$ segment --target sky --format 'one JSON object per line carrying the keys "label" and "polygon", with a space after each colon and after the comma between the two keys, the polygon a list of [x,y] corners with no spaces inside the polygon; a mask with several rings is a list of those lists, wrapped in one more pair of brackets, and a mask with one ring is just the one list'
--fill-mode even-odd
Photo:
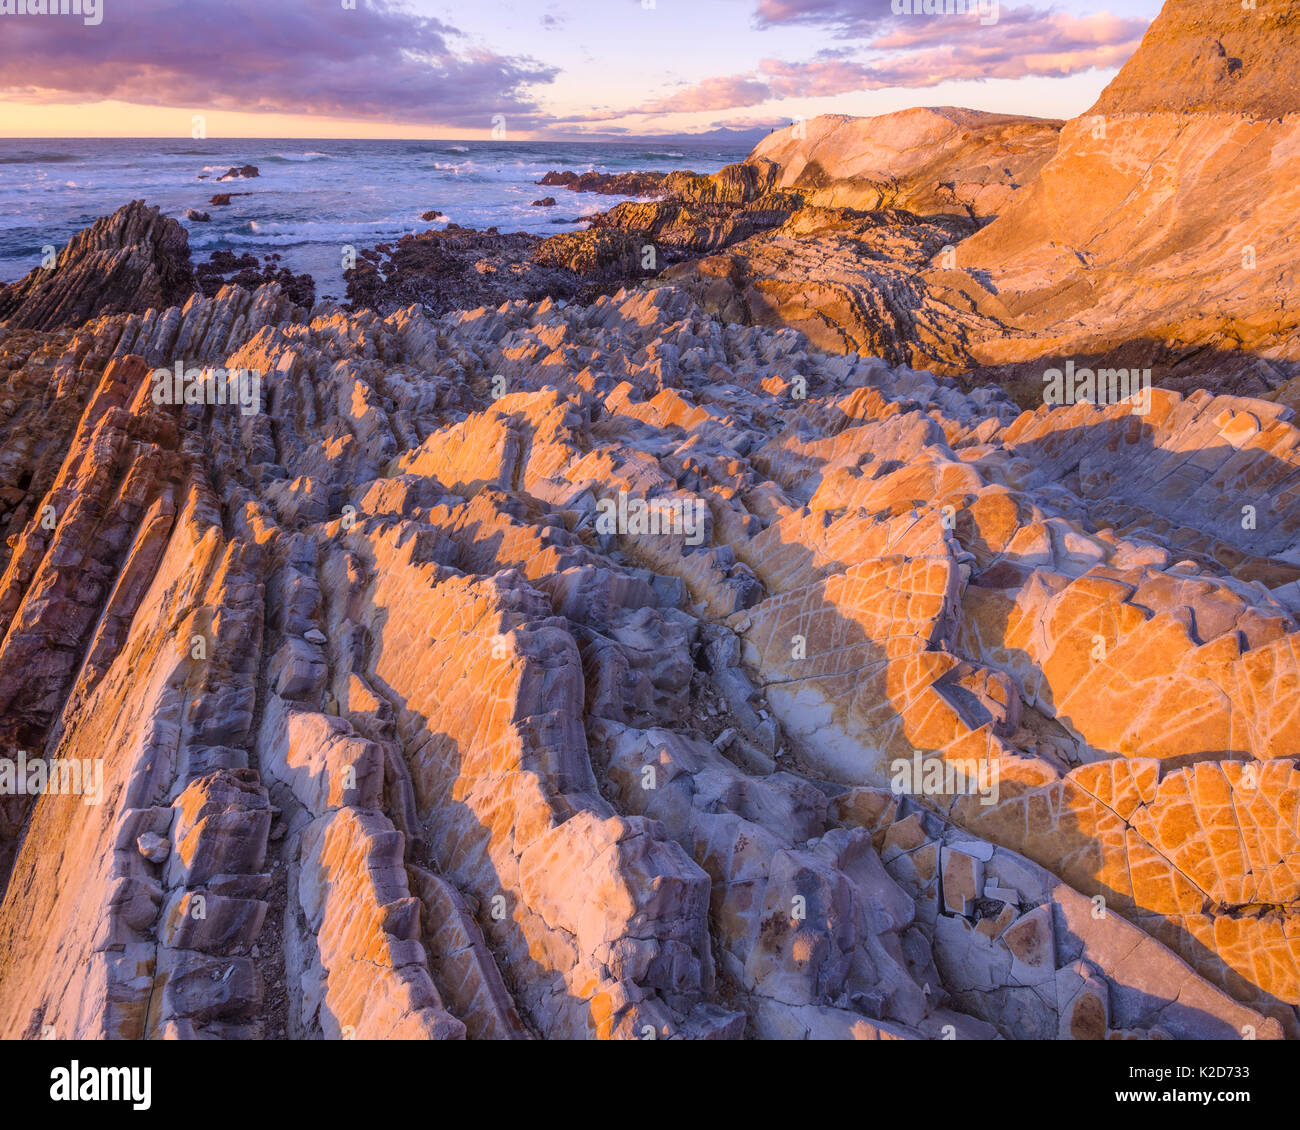
{"label": "sky", "polygon": [[613,138],[771,128],[824,113],[871,115],[922,105],[953,105],[1063,119],[1083,113],[1135,49],[1161,0],[1118,0],[1115,11],[1072,1],[946,0],[959,11],[924,14],[937,0],[405,0],[62,0],[81,11],[54,14],[28,10],[60,0],[0,0],[0,137],[421,137],[454,139]]}

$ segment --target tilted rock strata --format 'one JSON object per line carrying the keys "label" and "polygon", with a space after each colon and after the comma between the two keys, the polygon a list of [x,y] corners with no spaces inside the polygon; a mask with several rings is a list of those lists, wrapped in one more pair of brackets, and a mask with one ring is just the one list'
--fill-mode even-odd
{"label": "tilted rock strata", "polygon": [[[800,333],[723,324],[671,286],[563,308],[548,300],[447,314],[305,312],[267,285],[140,316],[104,316],[67,335],[4,330],[0,515],[8,539],[0,597],[0,689],[7,747],[104,760],[104,803],[68,796],[10,799],[5,834],[20,837],[0,914],[0,1032],[120,1037],[684,1038],[1195,1037],[1296,1034],[1296,807],[1299,434],[1287,409],[1237,398],[1161,396],[1151,419],[1091,407],[1023,414],[996,389],[966,393],[921,371],[812,351]],[[176,359],[262,373],[262,410],[153,403],[150,368]],[[897,761],[918,755],[997,773],[996,796],[888,791]],[[623,495],[699,517],[689,530],[608,529],[601,515]]]}
{"label": "tilted rock strata", "polygon": [[140,201],[134,201],[80,232],[63,248],[52,267],[38,266],[20,281],[0,288],[0,322],[7,322],[11,329],[25,328],[45,330],[78,326],[91,316],[102,313],[138,313],[182,303],[196,289],[189,260],[188,236],[183,226]]}
{"label": "tilted rock strata", "polygon": [[895,364],[950,357],[953,341],[962,342],[992,323],[985,317],[931,301],[921,278],[934,260],[950,253],[975,225],[959,217],[922,218],[900,211],[870,213],[808,206],[787,216],[777,213],[777,225],[701,258],[667,268],[661,281],[688,290],[707,311],[737,323],[798,329],[818,348],[834,353],[863,352],[880,356]]}

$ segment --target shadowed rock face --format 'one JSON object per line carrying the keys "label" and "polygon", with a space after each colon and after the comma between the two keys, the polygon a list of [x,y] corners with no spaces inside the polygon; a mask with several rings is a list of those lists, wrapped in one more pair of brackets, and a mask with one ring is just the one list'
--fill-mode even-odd
{"label": "shadowed rock face", "polygon": [[143,201],[134,201],[77,234],[61,252],[52,268],[39,267],[17,282],[0,289],[0,321],[8,321],[10,328],[49,329],[78,326],[89,318],[102,313],[139,313],[183,302],[195,289],[189,258],[188,234],[177,221],[160,215],[158,209],[147,207]]}
{"label": "shadowed rock face", "polygon": [[553,171],[547,173],[537,184],[544,186],[562,187],[577,192],[589,192],[611,195],[652,196],[662,192],[665,180],[672,174],[636,171],[618,174],[601,173],[593,171],[580,174],[569,171]]}
{"label": "shadowed rock face", "polygon": [[612,229],[625,231],[652,245],[666,262],[731,245],[754,233],[778,227],[807,204],[803,193],[772,190],[778,167],[765,161],[754,165],[733,165],[707,177],[689,173],[672,174],[664,183],[668,193],[663,199],[650,202],[625,202],[593,218],[590,233],[577,233],[581,237],[600,239],[599,233]]}
{"label": "shadowed rock face", "polygon": [[444,229],[421,232],[361,253],[357,266],[345,272],[348,299],[353,305],[387,312],[416,303],[433,315],[481,304],[493,306],[518,299],[588,300],[616,287],[622,281],[648,275],[639,265],[639,244],[629,235],[619,232],[561,234],[547,239],[525,233],[500,233],[494,228],[483,231],[451,225]]}
{"label": "shadowed rock face", "polygon": [[229,250],[217,249],[207,260],[196,267],[195,276],[199,288],[206,297],[213,297],[228,283],[252,290],[266,283],[277,283],[291,302],[311,309],[315,300],[315,280],[308,274],[294,275],[288,268],[276,265],[280,255],[274,254],[260,264],[256,256],[249,254],[237,256]]}
{"label": "shadowed rock face", "polygon": [[[88,322],[72,333],[0,330],[0,739],[5,753],[100,765],[99,803],[53,791],[4,799],[5,889],[0,908],[0,1033],[107,1037],[548,1038],[1190,1038],[1296,1034],[1299,883],[1295,751],[1300,741],[1300,439],[1287,409],[1253,400],[1157,394],[1146,417],[1126,406],[1021,412],[996,388],[973,391],[868,357],[818,352],[800,332],[722,323],[671,285],[562,307],[547,299],[444,314],[303,311],[271,285]],[[152,371],[175,363],[260,373],[257,404],[158,402]]]}

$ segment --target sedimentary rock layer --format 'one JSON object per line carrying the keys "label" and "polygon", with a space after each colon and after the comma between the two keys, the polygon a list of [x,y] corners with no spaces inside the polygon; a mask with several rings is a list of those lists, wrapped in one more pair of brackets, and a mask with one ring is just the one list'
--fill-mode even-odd
{"label": "sedimentary rock layer", "polygon": [[[1300,880],[1295,753],[1300,743],[1300,434],[1285,407],[1229,396],[1157,394],[1147,417],[1127,406],[1022,412],[998,389],[968,391],[902,364],[816,352],[800,332],[726,324],[668,285],[578,305],[522,301],[439,316],[297,308],[272,285],[45,333],[10,325],[0,338],[0,713],[7,750],[103,763],[102,803],[72,794],[9,798],[7,884],[0,908],[0,1034],[124,1037],[479,1038],[1184,1038],[1297,1034]],[[176,363],[260,373],[259,407],[159,399],[152,369]]]}
{"label": "sedimentary rock layer", "polygon": [[45,329],[74,328],[94,314],[114,312],[139,313],[183,302],[195,288],[189,257],[188,236],[181,224],[136,200],[77,234],[56,257],[47,249],[52,261],[35,269],[18,282],[0,288],[0,322],[7,322],[10,328]]}

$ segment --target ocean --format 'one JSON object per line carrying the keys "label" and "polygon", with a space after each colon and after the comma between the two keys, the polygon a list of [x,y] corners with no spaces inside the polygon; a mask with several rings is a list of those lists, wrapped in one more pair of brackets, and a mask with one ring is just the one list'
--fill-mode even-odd
{"label": "ocean", "polygon": [[[551,234],[581,229],[583,219],[629,198],[572,192],[534,183],[550,170],[615,172],[685,169],[707,174],[745,158],[748,150],[705,143],[437,141],[332,140],[0,139],[0,283],[15,281],[40,263],[44,246],[62,247],[74,233],[133,199],[143,198],[188,228],[192,257],[197,264],[218,249],[264,256],[278,252],[283,266],[315,277],[318,298],[344,298],[343,246],[360,249],[451,222],[467,227]],[[259,178],[215,183],[228,168],[248,164],[258,167]],[[217,192],[249,192],[224,207],[208,204]],[[188,207],[210,214],[210,223],[184,220]],[[557,199],[555,208],[531,207],[531,201],[549,195]],[[446,217],[431,223],[419,219],[425,211],[440,210]]]}

